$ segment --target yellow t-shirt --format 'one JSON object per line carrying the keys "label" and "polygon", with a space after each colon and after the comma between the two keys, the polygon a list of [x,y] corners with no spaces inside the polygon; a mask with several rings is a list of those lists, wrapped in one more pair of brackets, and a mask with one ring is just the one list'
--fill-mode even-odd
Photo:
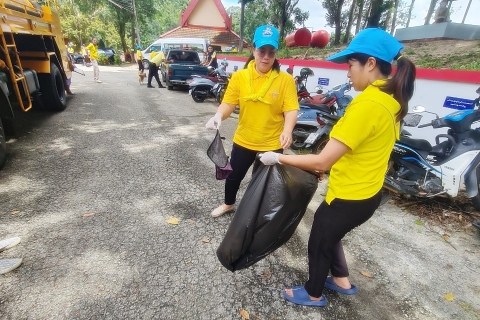
{"label": "yellow t-shirt", "polygon": [[136,57],[137,61],[141,61],[143,57],[142,54],[141,50],[137,50],[136,53]]}
{"label": "yellow t-shirt", "polygon": [[164,56],[163,52],[158,52],[150,61],[156,65],[156,66],[160,66],[161,62],[163,62],[165,60],[165,56]]}
{"label": "yellow t-shirt", "polygon": [[237,144],[250,150],[265,151],[281,149],[281,146],[279,138],[284,129],[284,112],[292,111],[299,109],[295,84],[293,78],[288,74],[281,71],[264,96],[264,100],[272,104],[268,104],[260,101],[245,100],[240,98],[251,95],[248,84],[251,81],[253,92],[258,93],[264,83],[268,81],[272,71],[264,75],[259,75],[254,68],[241,70],[233,74],[222,101],[226,103],[240,106],[240,110],[237,128],[233,140]]}
{"label": "yellow t-shirt", "polygon": [[150,54],[150,60],[151,60],[159,53],[156,51],[152,51]]}
{"label": "yellow t-shirt", "polygon": [[67,51],[69,52],[67,53],[73,54],[74,52],[74,48],[72,47],[68,47]]}
{"label": "yellow t-shirt", "polygon": [[392,96],[381,91],[377,86],[383,84],[384,80],[376,81],[355,98],[347,108],[344,115],[333,128],[330,137],[342,142],[351,149],[332,166],[330,174],[326,202],[330,204],[333,199],[337,198],[347,200],[361,200],[370,198],[379,192],[383,185],[389,159],[395,140],[399,139],[400,125],[396,120],[396,115],[400,110],[400,105]]}
{"label": "yellow t-shirt", "polygon": [[96,60],[98,60],[98,45],[93,45],[95,44],[91,43],[90,44],[86,46],[86,48],[91,59]]}

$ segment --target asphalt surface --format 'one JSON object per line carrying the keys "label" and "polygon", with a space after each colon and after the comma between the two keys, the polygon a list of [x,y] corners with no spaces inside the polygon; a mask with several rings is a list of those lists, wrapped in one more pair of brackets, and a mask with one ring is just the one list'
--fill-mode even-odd
{"label": "asphalt surface", "polygon": [[[22,243],[0,254],[0,258],[23,257],[24,263],[17,269],[0,277],[0,319],[242,319],[241,310],[248,312],[250,319],[480,319],[480,237],[472,230],[450,234],[448,242],[443,239],[441,230],[416,223],[417,218],[389,204],[379,209],[372,219],[348,235],[344,242],[350,267],[351,281],[360,288],[356,296],[343,296],[325,289],[328,306],[320,309],[296,306],[281,298],[281,288],[302,284],[307,278],[306,244],[314,210],[321,201],[325,186],[323,182],[295,234],[286,245],[248,269],[232,273],[219,264],[215,253],[230,223],[232,214],[213,219],[209,212],[223,201],[223,182],[215,181],[213,165],[206,155],[206,150],[215,134],[203,127],[216,110],[215,102],[195,103],[185,90],[147,89],[146,84],[139,85],[135,68],[101,67],[101,84],[94,83],[91,68],[84,68],[87,76],[73,75],[72,90],[77,94],[69,99],[69,106],[64,112],[53,114],[38,112],[19,114],[19,136],[8,143],[8,163],[0,173],[0,237],[21,236]],[[223,122],[221,130],[227,151],[231,148],[231,140],[237,121],[235,115]],[[166,223],[171,218],[179,219],[178,226]],[[454,295],[453,302],[444,298],[450,293]],[[242,185],[241,196],[248,183],[248,178]]]}

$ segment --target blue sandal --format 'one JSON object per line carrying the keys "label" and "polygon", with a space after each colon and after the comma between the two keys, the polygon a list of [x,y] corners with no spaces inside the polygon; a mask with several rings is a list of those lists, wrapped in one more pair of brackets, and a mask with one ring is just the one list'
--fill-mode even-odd
{"label": "blue sandal", "polygon": [[309,306],[319,307],[323,307],[327,305],[327,301],[326,297],[322,294],[321,300],[315,301],[311,300],[309,295],[306,291],[304,287],[305,286],[297,286],[291,288],[294,296],[292,297],[287,294],[286,293],[284,289],[282,292],[285,299],[298,305]]}
{"label": "blue sandal", "polygon": [[357,287],[355,285],[351,284],[351,288],[349,289],[345,289],[338,286],[334,281],[333,277],[327,277],[324,287],[330,290],[338,292],[342,294],[348,295],[352,295],[357,293],[358,291]]}

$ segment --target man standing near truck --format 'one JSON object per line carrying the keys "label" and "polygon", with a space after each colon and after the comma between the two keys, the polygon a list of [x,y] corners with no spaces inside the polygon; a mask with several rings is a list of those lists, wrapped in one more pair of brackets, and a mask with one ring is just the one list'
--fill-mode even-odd
{"label": "man standing near truck", "polygon": [[94,81],[98,83],[99,83],[103,82],[99,80],[99,76],[98,57],[98,40],[97,38],[93,38],[91,43],[86,47],[87,53],[87,55],[90,59],[93,67],[94,75]]}
{"label": "man standing near truck", "polygon": [[147,88],[154,88],[151,83],[153,77],[154,77],[158,84],[159,89],[160,88],[165,88],[160,81],[158,73],[158,70],[161,64],[165,59],[165,56],[162,50],[155,55],[154,56],[150,55],[151,59],[149,63],[149,68],[148,81]]}

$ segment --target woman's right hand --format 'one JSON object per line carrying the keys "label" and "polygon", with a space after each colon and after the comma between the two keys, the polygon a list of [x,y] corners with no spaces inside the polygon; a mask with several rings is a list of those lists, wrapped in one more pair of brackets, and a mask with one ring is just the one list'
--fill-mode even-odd
{"label": "woman's right hand", "polygon": [[211,130],[219,129],[221,124],[223,115],[219,112],[217,112],[213,117],[209,119],[205,126],[208,129],[213,129]]}

